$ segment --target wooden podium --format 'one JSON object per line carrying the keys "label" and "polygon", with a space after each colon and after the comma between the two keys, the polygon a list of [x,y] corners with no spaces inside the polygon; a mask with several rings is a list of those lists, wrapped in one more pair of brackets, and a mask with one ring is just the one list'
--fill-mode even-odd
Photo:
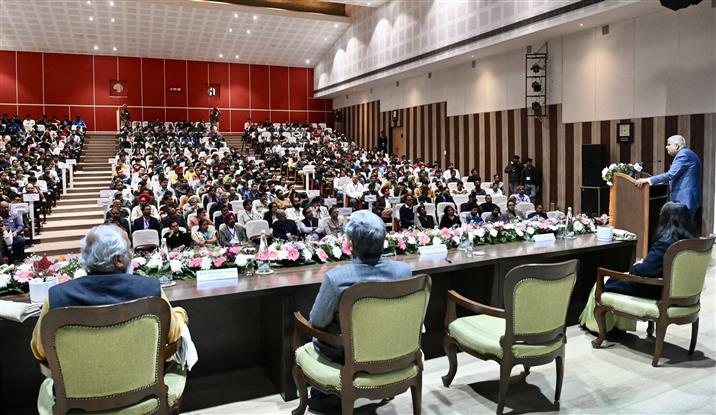
{"label": "wooden podium", "polygon": [[[615,173],[613,179],[613,187],[611,193],[612,200],[610,204],[612,208],[610,212],[612,226],[634,233],[637,237],[636,258],[642,258],[646,256],[658,223],[659,214],[662,206],[668,201],[668,187],[664,185],[657,185],[653,186],[645,185],[640,188],[636,186],[636,179],[622,173]],[[650,176],[642,172],[642,176]]]}

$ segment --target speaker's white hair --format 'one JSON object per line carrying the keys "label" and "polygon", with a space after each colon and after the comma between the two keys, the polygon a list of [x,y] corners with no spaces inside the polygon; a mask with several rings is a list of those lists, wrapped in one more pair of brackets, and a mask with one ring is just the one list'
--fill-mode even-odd
{"label": "speaker's white hair", "polygon": [[667,139],[667,143],[670,144],[676,144],[681,148],[686,148],[687,144],[686,140],[683,136],[679,135],[672,135]]}
{"label": "speaker's white hair", "polygon": [[124,231],[115,225],[99,225],[92,228],[81,241],[80,261],[88,274],[98,274],[121,273],[126,270],[117,267],[116,257],[120,256],[126,259],[126,263],[130,262],[132,257],[128,239],[123,235]]}

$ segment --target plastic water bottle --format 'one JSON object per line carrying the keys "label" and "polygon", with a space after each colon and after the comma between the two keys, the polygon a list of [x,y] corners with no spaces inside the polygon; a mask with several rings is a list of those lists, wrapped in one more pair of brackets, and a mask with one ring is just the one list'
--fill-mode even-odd
{"label": "plastic water bottle", "polygon": [[565,238],[570,239],[574,239],[575,237],[574,226],[574,221],[572,213],[572,208],[568,207],[567,215],[567,219],[565,233]]}
{"label": "plastic water bottle", "polygon": [[268,258],[268,248],[267,237],[264,229],[261,233],[259,248],[258,253],[258,267],[257,274],[266,274],[271,273],[271,269],[270,262]]}

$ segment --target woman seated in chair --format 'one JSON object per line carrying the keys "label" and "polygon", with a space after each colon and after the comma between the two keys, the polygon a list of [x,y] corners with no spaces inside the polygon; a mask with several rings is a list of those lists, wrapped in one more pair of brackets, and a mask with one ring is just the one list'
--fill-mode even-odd
{"label": "woman seated in chair", "polygon": [[462,226],[461,225],[460,217],[455,214],[455,210],[450,204],[444,208],[444,214],[440,221],[440,228],[450,228]]}
{"label": "woman seated in chair", "polygon": [[[629,273],[641,277],[658,278],[662,276],[663,259],[667,250],[672,244],[685,239],[698,239],[699,235],[694,225],[686,205],[676,202],[668,202],[661,209],[657,229],[654,236],[654,241],[645,258],[632,265]],[[610,278],[605,284],[605,291],[639,297],[647,299],[657,300],[661,298],[662,290],[661,286],[634,283]],[[593,313],[595,307],[594,288],[593,288],[587,304],[580,317],[580,324],[592,332],[599,332]],[[608,331],[616,327],[621,330],[635,330],[635,321],[615,316],[609,313],[606,317],[607,329]]]}
{"label": "woman seated in chair", "polygon": [[435,228],[435,221],[432,215],[427,215],[426,207],[422,204],[417,207],[417,216],[415,225],[418,229],[423,230],[431,229]]}
{"label": "woman seated in chair", "polygon": [[201,219],[199,222],[199,228],[194,232],[192,232],[192,240],[194,241],[194,245],[199,247],[210,246],[216,246],[218,242],[216,231],[213,226],[212,227],[207,219]]}

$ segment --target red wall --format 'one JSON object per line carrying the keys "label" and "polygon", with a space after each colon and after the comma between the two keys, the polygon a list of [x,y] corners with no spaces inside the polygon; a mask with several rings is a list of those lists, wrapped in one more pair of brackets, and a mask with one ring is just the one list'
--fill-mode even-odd
{"label": "red wall", "polygon": [[[331,100],[313,99],[313,69],[288,67],[163,59],[7,51],[0,51],[0,113],[17,114],[22,118],[29,114],[36,119],[43,114],[61,117],[69,114],[73,120],[79,114],[87,122],[89,131],[115,131],[117,127],[116,110],[123,104],[128,104],[133,120],[197,121],[201,119],[207,122],[210,108],[216,106],[222,111],[220,129],[225,132],[240,132],[246,120],[282,122],[303,121],[332,124]],[[109,91],[112,79],[127,81],[126,97],[111,97]],[[209,84],[219,86],[219,95],[214,97],[207,96]],[[170,87],[182,88],[180,92],[169,92]]]}

